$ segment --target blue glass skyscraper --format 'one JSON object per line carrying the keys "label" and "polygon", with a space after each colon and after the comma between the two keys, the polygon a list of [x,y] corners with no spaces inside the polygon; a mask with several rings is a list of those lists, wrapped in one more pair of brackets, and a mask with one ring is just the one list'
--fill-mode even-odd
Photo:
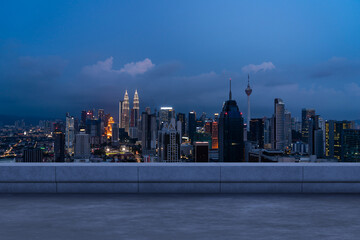
{"label": "blue glass skyscraper", "polygon": [[229,99],[223,105],[222,111],[220,115],[219,122],[219,161],[224,162],[240,162],[244,161],[244,121],[241,113],[235,100],[232,100],[231,85],[231,78],[230,81],[230,86]]}

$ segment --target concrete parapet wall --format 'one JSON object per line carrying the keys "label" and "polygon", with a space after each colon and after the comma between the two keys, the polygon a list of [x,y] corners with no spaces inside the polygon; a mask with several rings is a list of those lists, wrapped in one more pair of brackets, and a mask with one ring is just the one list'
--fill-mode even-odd
{"label": "concrete parapet wall", "polygon": [[88,163],[3,163],[0,166],[0,193],[360,193],[360,164],[351,163],[226,163]]}

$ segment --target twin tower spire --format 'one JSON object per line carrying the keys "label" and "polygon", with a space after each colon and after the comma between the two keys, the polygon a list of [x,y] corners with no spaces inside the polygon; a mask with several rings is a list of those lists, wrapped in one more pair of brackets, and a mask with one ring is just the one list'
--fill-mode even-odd
{"label": "twin tower spire", "polygon": [[130,107],[129,98],[127,90],[125,92],[124,99],[123,101],[119,101],[119,128],[121,128],[125,129],[125,132],[129,133],[130,128],[133,127],[137,127],[139,118],[140,117],[139,112],[139,98],[137,90],[135,90],[133,102],[133,107],[130,113]]}

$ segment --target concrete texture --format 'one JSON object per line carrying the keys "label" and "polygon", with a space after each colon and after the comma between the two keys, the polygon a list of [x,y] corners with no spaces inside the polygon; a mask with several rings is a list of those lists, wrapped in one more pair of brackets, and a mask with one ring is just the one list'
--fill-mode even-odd
{"label": "concrete texture", "polygon": [[201,193],[340,193],[360,193],[360,164],[353,163],[228,163],[95,163],[4,163],[0,165],[0,193],[32,193],[51,193],[55,192],[64,193]]}
{"label": "concrete texture", "polygon": [[304,165],[304,181],[317,181],[321,182],[325,181],[351,182],[360,182],[360,164],[342,163],[332,163],[334,164],[318,165],[315,164],[311,165]]}
{"label": "concrete texture", "polygon": [[151,164],[150,165],[144,164],[139,165],[139,182],[163,182],[166,178],[166,182],[220,182],[220,164],[180,164]]}
{"label": "concrete texture", "polygon": [[56,183],[34,183],[31,182],[27,183],[0,183],[0,193],[56,193]]}
{"label": "concrete texture", "polygon": [[72,163],[67,165],[59,166],[56,167],[56,181],[59,182],[138,182],[138,167],[118,164],[109,166],[105,165],[98,165],[92,166],[91,164],[81,165],[72,166]]}
{"label": "concrete texture", "polygon": [[44,164],[27,164],[7,163],[0,163],[0,182],[19,182],[23,181],[28,182],[55,182],[55,166],[52,166]]}
{"label": "concrete texture", "polygon": [[174,183],[158,182],[156,183],[139,183],[139,192],[142,193],[219,193],[220,191],[220,183],[201,183],[197,182],[193,183],[189,182],[190,183]]}
{"label": "concrete texture", "polygon": [[302,183],[285,183],[287,182],[279,183],[257,183],[248,182],[244,183],[221,183],[221,193],[301,193],[302,191]]}
{"label": "concrete texture", "polygon": [[87,194],[11,194],[1,194],[0,199],[0,240],[34,239],[69,240],[75,239],[79,240],[84,239],[88,240],[139,239],[174,239],[253,239],[288,240],[309,239],[344,240],[359,239],[360,233],[359,222],[360,210],[358,206],[360,201],[360,195],[336,195],[286,194],[271,195],[257,194],[248,195],[230,194],[135,194],[131,195],[125,194],[120,195],[110,194],[95,195]]}
{"label": "concrete texture", "polygon": [[221,181],[224,182],[295,182],[302,182],[302,167],[294,163],[295,164],[289,165],[282,165],[270,164],[272,165],[264,164],[247,164],[242,166],[238,164],[225,164],[221,166]]}
{"label": "concrete texture", "polygon": [[56,192],[59,193],[137,193],[138,191],[138,184],[136,183],[113,183],[109,182],[105,183],[99,183],[93,182],[95,183],[57,183],[57,187]]}

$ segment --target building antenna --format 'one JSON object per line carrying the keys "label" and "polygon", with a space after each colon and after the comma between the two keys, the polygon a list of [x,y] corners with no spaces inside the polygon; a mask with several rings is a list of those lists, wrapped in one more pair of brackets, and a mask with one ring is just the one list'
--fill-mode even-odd
{"label": "building antenna", "polygon": [[229,100],[232,100],[232,96],[231,87],[231,78],[229,79],[230,81],[230,89],[229,96]]}

